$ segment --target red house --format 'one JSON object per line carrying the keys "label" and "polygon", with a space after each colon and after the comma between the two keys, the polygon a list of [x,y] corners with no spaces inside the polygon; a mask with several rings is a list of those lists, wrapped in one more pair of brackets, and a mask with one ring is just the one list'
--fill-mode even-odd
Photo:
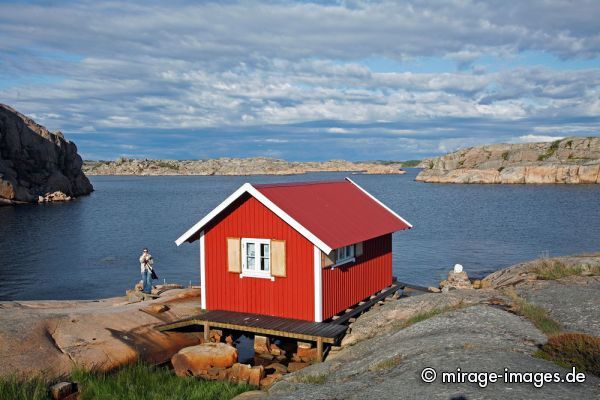
{"label": "red house", "polygon": [[329,318],[392,284],[392,233],[413,226],[351,180],[347,179],[338,181],[251,185],[246,183],[175,241],[177,245],[198,240],[200,245],[201,297],[202,309],[235,311],[320,322]]}

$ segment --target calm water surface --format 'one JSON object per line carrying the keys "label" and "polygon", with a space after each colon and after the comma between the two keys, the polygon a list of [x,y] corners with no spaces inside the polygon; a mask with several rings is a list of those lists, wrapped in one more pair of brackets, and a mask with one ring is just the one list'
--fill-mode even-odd
{"label": "calm water surface", "polygon": [[[27,299],[88,299],[121,295],[139,279],[138,257],[142,247],[149,247],[156,260],[155,265],[161,281],[199,284],[198,243],[175,247],[174,240],[247,180],[256,183],[344,178],[344,173],[318,173],[297,176],[216,177],[91,177],[96,190],[92,195],[71,203],[9,207],[0,207],[0,300]],[[470,276],[482,276],[497,269],[538,256],[547,251],[551,255],[563,255],[600,250],[600,185],[547,185],[539,186],[505,185],[440,185],[415,182],[416,169],[405,175],[356,175],[352,178],[413,224],[415,229],[394,234],[394,273],[400,280],[425,285],[436,285],[455,263],[462,263]]]}

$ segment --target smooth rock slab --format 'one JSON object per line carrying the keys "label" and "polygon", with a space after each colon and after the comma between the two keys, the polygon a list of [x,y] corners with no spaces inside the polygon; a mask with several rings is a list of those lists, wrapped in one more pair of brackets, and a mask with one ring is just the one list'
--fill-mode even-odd
{"label": "smooth rock slab", "polygon": [[[559,372],[564,374],[569,371],[550,362],[532,357],[538,345],[546,341],[546,337],[525,319],[497,308],[485,305],[478,305],[439,315],[400,330],[396,329],[345,348],[333,359],[309,367],[285,377],[269,389],[269,399],[435,399],[446,400],[455,398],[478,399],[526,399],[541,398],[564,399],[591,399],[600,397],[600,379],[588,374],[585,384],[547,384],[539,389],[528,383],[506,384],[502,382],[491,383],[484,389],[473,383],[442,383],[440,378],[429,384],[421,381],[421,371],[427,367],[435,368],[439,372],[454,372],[460,367],[462,371],[475,372],[491,371],[501,374],[506,366],[510,371],[529,372]],[[322,384],[308,384],[295,382],[298,375],[305,376],[327,375],[327,381]],[[388,362],[398,356],[402,359],[399,363]]]}

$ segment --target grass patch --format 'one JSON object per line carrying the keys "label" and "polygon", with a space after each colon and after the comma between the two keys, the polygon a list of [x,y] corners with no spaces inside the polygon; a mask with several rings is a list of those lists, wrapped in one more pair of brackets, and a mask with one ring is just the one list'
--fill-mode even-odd
{"label": "grass patch", "polygon": [[82,370],[74,371],[72,379],[78,382],[81,392],[81,400],[107,400],[114,399],[143,400],[152,399],[221,400],[231,399],[241,393],[253,389],[248,385],[239,385],[226,382],[200,380],[193,377],[178,377],[171,371],[165,368],[157,367],[140,362],[126,366],[112,373],[95,373]]}
{"label": "grass patch", "polygon": [[[113,372],[107,373],[99,373],[82,370],[74,370],[70,379],[79,383],[80,400],[111,400],[115,399],[132,400],[165,399],[208,400],[228,400],[243,392],[254,389],[249,385],[240,385],[227,382],[209,381],[200,380],[193,377],[179,377],[165,367],[157,367],[140,362],[132,365],[125,366]],[[0,399],[7,400],[46,400],[51,399],[49,392],[50,384],[41,378],[36,378],[24,380],[15,378],[0,379]]]}
{"label": "grass patch", "polygon": [[600,275],[600,266],[574,265],[568,265],[557,260],[542,260],[535,266],[533,270],[536,274],[538,279],[543,280],[555,280],[569,276],[580,276],[584,274],[584,272],[589,275],[597,276]]}
{"label": "grass patch", "polygon": [[293,381],[297,383],[316,384],[324,384],[327,380],[327,375],[325,374],[311,374],[307,375],[301,375],[294,377]]}
{"label": "grass patch", "polygon": [[568,369],[575,367],[579,371],[590,373],[600,377],[600,338],[582,333],[565,333],[551,337],[548,341],[534,356],[548,360]]}
{"label": "grass patch", "polygon": [[412,325],[426,320],[436,316],[444,313],[461,309],[467,306],[461,302],[456,305],[440,307],[436,308],[426,311],[418,313],[412,316],[405,320],[401,321],[396,327],[400,329],[406,328]]}
{"label": "grass patch", "polygon": [[402,359],[401,355],[396,355],[396,356],[386,359],[374,364],[369,367],[369,371],[376,372],[392,369],[393,368],[401,363]]}
{"label": "grass patch", "polygon": [[556,150],[558,150],[561,140],[557,140],[552,142],[550,146],[545,153],[538,156],[538,161],[544,161],[550,157],[555,154]]}
{"label": "grass patch", "polygon": [[158,162],[158,166],[162,168],[170,169],[179,171],[180,168],[178,164],[174,163],[161,161],[162,162]]}
{"label": "grass patch", "polygon": [[546,310],[538,306],[528,302],[517,294],[513,288],[508,288],[503,292],[513,301],[513,311],[518,314],[528,319],[541,331],[548,336],[554,335],[560,332],[561,328],[559,323],[549,317]]}
{"label": "grass patch", "polygon": [[49,394],[47,382],[43,379],[38,377],[24,380],[16,377],[17,376],[11,376],[11,377],[0,379],[0,399],[13,400],[46,400],[51,398]]}
{"label": "grass patch", "polygon": [[410,168],[412,167],[416,167],[420,164],[421,160],[407,160],[401,162],[403,168],[404,167]]}

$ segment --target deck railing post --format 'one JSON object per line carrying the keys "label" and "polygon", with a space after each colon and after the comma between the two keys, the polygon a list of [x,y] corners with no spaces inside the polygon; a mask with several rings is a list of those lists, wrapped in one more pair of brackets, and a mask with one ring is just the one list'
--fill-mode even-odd
{"label": "deck railing post", "polygon": [[209,323],[208,321],[204,321],[204,339],[207,343],[209,341],[209,337],[210,329]]}
{"label": "deck railing post", "polygon": [[318,362],[322,362],[323,360],[323,340],[320,336],[317,340],[317,358]]}

